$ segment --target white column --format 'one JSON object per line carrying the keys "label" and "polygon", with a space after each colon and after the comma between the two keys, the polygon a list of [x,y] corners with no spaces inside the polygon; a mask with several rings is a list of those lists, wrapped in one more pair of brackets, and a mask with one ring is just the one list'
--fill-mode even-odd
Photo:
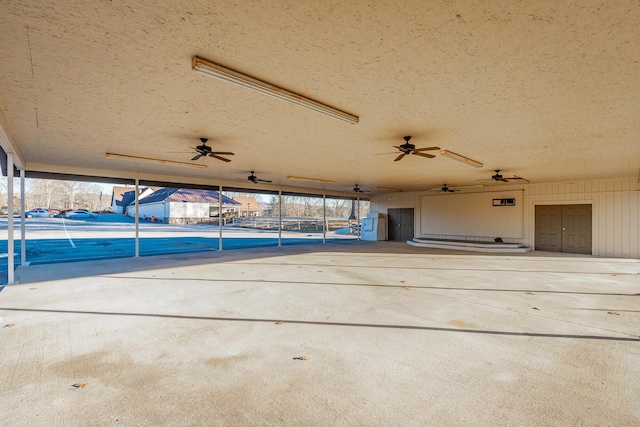
{"label": "white column", "polygon": [[220,184],[219,189],[219,247],[218,251],[222,251],[223,249],[223,228],[222,230],[223,224],[223,210],[222,191],[222,187]]}
{"label": "white column", "polygon": [[323,194],[323,243],[326,243],[326,229],[328,225],[326,215],[326,196],[327,195]]}
{"label": "white column", "polygon": [[136,178],[135,183],[135,256],[136,258],[140,256],[139,247],[139,180],[140,179]]}
{"label": "white column", "polygon": [[282,246],[282,192],[280,189],[278,193],[279,199],[279,221],[278,232],[279,230],[278,237],[278,247]]}
{"label": "white column", "polygon": [[357,224],[358,236],[358,240],[361,240],[361,227],[360,208],[360,200],[358,195],[357,200]]}
{"label": "white column", "polygon": [[8,238],[7,247],[8,253],[7,266],[8,278],[7,285],[13,285],[15,280],[14,275],[14,235],[13,200],[13,183],[14,173],[13,154],[8,153],[7,156],[8,204],[8,221],[7,225],[8,229]]}
{"label": "white column", "polygon": [[25,201],[26,197],[25,192],[25,170],[21,168],[20,175],[20,181],[21,203],[21,266],[26,266],[26,230],[25,207]]}

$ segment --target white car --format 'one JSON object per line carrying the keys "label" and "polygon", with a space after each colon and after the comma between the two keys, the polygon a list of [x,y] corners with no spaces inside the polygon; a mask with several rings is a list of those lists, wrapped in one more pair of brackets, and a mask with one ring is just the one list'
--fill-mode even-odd
{"label": "white car", "polygon": [[72,210],[65,212],[64,215],[67,218],[94,218],[98,215],[97,214],[83,210]]}
{"label": "white car", "polygon": [[27,218],[40,217],[48,217],[52,218],[56,216],[56,213],[53,211],[37,208],[39,209],[33,209],[26,212],[25,213],[25,217]]}

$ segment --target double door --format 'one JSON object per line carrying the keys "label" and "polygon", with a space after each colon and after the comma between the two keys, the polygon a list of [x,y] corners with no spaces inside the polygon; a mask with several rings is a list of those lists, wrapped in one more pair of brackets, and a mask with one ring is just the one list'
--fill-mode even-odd
{"label": "double door", "polygon": [[592,205],[572,204],[570,205],[535,205],[535,249],[542,251],[564,252],[571,253],[592,254]]}

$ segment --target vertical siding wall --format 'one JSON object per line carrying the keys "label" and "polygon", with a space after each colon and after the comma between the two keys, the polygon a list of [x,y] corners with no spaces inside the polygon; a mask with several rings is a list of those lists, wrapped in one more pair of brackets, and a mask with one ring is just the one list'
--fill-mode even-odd
{"label": "vertical siding wall", "polygon": [[[536,205],[551,204],[568,204],[575,203],[592,204],[593,225],[592,246],[594,255],[627,258],[640,258],[640,186],[638,177],[539,184],[510,184],[491,186],[470,190],[474,192],[491,192],[524,189],[524,239],[513,241],[533,247],[535,240],[534,217]],[[413,192],[409,193],[385,193],[371,198],[371,213],[386,213],[389,208],[411,207],[415,209],[415,223],[416,237],[429,237],[484,240],[475,236],[461,236],[439,235],[420,236],[420,197],[435,195],[430,192]]]}

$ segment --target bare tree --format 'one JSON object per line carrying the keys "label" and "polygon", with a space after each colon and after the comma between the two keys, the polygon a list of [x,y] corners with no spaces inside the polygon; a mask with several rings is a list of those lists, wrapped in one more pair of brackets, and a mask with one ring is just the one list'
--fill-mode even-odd
{"label": "bare tree", "polygon": [[27,200],[30,208],[41,207],[50,209],[59,207],[59,195],[63,187],[60,181],[39,179],[35,180],[30,180],[30,183]]}
{"label": "bare tree", "polygon": [[[7,177],[0,176],[0,210],[6,210],[8,207],[8,195],[9,181]],[[20,209],[19,186],[19,180],[14,178],[14,183],[13,187],[14,191],[14,206],[14,211]]]}

